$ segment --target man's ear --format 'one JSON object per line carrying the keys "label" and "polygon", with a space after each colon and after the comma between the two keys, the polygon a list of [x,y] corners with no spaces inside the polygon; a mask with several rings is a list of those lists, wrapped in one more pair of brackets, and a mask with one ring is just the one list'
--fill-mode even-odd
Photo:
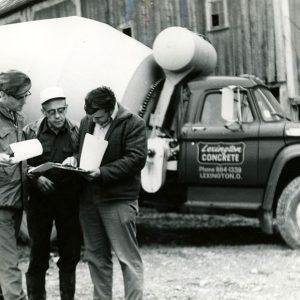
{"label": "man's ear", "polygon": [[5,92],[1,91],[0,92],[0,100],[1,102],[5,101],[7,96]]}
{"label": "man's ear", "polygon": [[44,109],[42,107],[41,110],[42,114],[46,116],[46,113]]}

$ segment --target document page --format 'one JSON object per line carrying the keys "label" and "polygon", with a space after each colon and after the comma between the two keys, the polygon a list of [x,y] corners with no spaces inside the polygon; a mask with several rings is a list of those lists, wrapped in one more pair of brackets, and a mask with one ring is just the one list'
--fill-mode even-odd
{"label": "document page", "polygon": [[102,159],[107,147],[108,143],[106,140],[98,138],[88,133],[86,133],[83,145],[80,161],[79,167],[82,169],[86,170],[90,170],[98,168],[100,166]]}
{"label": "document page", "polygon": [[39,140],[37,139],[31,139],[29,140],[23,141],[10,144],[10,147],[13,152],[13,156],[16,161],[21,161],[29,159],[33,157],[41,155],[43,152],[43,148]]}

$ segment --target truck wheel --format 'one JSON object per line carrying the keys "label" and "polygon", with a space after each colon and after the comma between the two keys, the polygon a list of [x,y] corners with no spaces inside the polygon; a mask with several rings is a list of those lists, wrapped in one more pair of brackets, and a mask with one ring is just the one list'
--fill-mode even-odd
{"label": "truck wheel", "polygon": [[276,213],[276,221],[279,232],[282,237],[289,247],[296,249],[300,249],[300,177],[297,177],[288,184],[283,191],[278,201]]}

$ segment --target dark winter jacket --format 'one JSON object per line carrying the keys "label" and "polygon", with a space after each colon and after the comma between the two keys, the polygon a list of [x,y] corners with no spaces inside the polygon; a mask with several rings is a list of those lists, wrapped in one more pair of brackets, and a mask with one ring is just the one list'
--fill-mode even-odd
{"label": "dark winter jacket", "polygon": [[[39,134],[41,126],[42,123],[45,118],[41,118],[29,124],[24,128],[24,132],[26,139],[26,140],[33,139],[37,138]],[[76,123],[76,122],[66,119],[71,140],[74,153],[78,151],[78,127]]]}
{"label": "dark winter jacket", "polygon": [[[137,199],[140,191],[140,172],[145,165],[147,153],[147,147],[146,128],[144,120],[136,115],[131,113],[119,104],[118,112],[116,117],[112,122],[106,134],[105,138],[108,142],[107,148],[102,160],[100,168],[100,177],[91,182],[85,182],[85,189],[92,190],[93,198],[97,201],[114,201],[123,200],[128,201]],[[93,134],[95,124],[90,116],[85,116],[81,122],[79,132],[80,139],[79,160],[85,135],[87,133]]]}

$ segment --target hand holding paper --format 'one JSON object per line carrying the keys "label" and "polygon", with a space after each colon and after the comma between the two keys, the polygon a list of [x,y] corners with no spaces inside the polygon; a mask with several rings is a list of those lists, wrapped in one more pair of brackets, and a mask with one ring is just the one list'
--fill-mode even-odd
{"label": "hand holding paper", "polygon": [[77,172],[85,176],[87,180],[92,180],[100,175],[100,171],[99,169],[104,154],[108,144],[106,140],[97,138],[92,135],[87,133],[85,137],[81,155],[80,164],[79,169],[77,166],[77,160],[73,157],[69,157],[61,164],[50,162],[45,163],[39,166],[30,169],[29,173],[43,173],[53,168],[58,168],[66,170],[73,171]]}
{"label": "hand holding paper", "polygon": [[13,161],[18,162],[29,159],[42,154],[43,152],[43,148],[41,144],[38,139],[32,139],[24,141],[23,141],[10,144],[10,148],[12,149],[13,153]]}
{"label": "hand holding paper", "polygon": [[12,165],[16,163],[8,154],[4,153],[0,153],[0,166],[7,166]]}
{"label": "hand holding paper", "polygon": [[72,157],[67,157],[62,163],[63,166],[67,166],[76,167],[78,166],[77,159],[75,157],[71,156]]}

